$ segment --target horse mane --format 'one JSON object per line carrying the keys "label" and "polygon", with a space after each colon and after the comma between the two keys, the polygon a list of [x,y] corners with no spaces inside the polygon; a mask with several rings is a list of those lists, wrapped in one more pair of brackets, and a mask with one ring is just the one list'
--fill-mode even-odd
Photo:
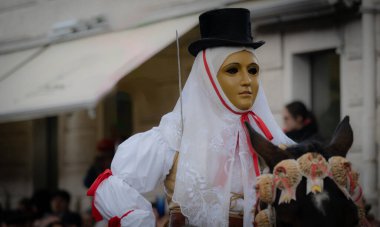
{"label": "horse mane", "polygon": [[289,147],[285,150],[287,151],[292,155],[294,159],[297,159],[303,155],[309,152],[315,152],[321,154],[327,161],[331,156],[327,151],[326,153],[325,145],[324,145],[320,142],[315,140],[311,140],[309,141],[304,141],[298,144]]}

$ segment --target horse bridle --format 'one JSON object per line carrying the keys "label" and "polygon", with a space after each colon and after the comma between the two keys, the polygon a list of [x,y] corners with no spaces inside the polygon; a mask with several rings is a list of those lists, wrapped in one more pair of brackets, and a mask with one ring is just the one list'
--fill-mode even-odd
{"label": "horse bridle", "polygon": [[[323,179],[327,177],[333,180],[338,187],[348,199],[354,202],[358,209],[358,213],[361,226],[369,226],[368,222],[365,217],[365,213],[364,204],[362,198],[362,189],[358,182],[358,173],[352,170],[351,164],[346,158],[339,156],[334,156],[326,160],[321,154],[313,152],[309,152],[296,159],[287,159],[280,162],[273,168],[273,174],[264,174],[258,177],[256,187],[256,193],[257,199],[253,210],[255,227],[272,226],[276,226],[276,211],[273,204],[276,200],[276,192],[278,188],[281,192],[278,204],[285,203],[290,203],[291,200],[296,200],[295,194],[297,187],[301,181],[303,176],[307,178],[307,189],[306,194],[313,193],[315,194],[323,192]],[[261,202],[269,206],[265,209],[261,209],[260,204]]]}

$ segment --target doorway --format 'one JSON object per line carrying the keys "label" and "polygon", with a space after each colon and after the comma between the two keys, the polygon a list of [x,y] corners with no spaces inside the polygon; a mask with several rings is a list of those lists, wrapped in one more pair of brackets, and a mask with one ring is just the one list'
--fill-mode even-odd
{"label": "doorway", "polygon": [[311,74],[311,108],[315,115],[319,124],[319,130],[321,135],[325,138],[330,138],[334,132],[336,126],[340,120],[340,72],[339,55],[332,50],[318,52],[310,54]]}
{"label": "doorway", "polygon": [[293,99],[303,101],[310,110],[315,114],[318,124],[320,133],[323,138],[330,139],[336,126],[340,120],[340,58],[334,49],[320,51],[297,54],[293,56],[293,88],[292,95]]}

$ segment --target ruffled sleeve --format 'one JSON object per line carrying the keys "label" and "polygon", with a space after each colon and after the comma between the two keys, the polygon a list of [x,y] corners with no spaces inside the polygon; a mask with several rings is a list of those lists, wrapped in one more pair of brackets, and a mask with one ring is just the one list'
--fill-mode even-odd
{"label": "ruffled sleeve", "polygon": [[154,128],[146,132],[137,134],[122,143],[118,148],[111,165],[111,175],[101,179],[96,188],[92,187],[94,198],[95,213],[97,212],[105,219],[110,220],[109,225],[116,226],[155,226],[155,218],[152,212],[151,203],[146,200],[140,193],[145,193],[153,190],[159,183],[163,181],[171,168],[173,161],[175,151],[170,148],[159,132],[158,128]]}

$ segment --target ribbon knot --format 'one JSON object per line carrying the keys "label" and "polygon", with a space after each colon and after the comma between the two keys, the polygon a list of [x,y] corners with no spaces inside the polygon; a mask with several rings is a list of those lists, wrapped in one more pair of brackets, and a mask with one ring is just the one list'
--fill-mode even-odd
{"label": "ribbon knot", "polygon": [[121,227],[121,223],[120,223],[122,218],[126,217],[128,215],[135,210],[130,210],[127,212],[119,218],[118,216],[115,216],[108,221],[108,227]]}
{"label": "ribbon knot", "polygon": [[273,138],[272,134],[271,133],[265,124],[262,119],[253,112],[251,111],[249,111],[242,114],[240,120],[241,118],[241,123],[243,127],[245,127],[244,122],[246,121],[250,123],[250,119],[249,116],[251,116],[253,118],[255,122],[268,140],[272,140]]}
{"label": "ribbon knot", "polygon": [[108,221],[108,227],[119,227],[121,226],[120,221],[122,220],[118,217],[116,216],[112,218]]}

